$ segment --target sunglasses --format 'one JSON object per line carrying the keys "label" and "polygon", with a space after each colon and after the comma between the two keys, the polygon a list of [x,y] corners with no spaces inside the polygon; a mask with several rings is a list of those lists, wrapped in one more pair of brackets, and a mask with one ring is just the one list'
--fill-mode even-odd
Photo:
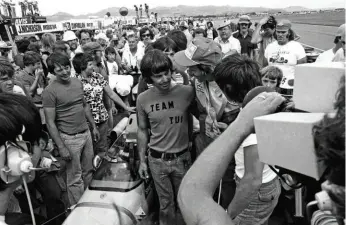
{"label": "sunglasses", "polygon": [[150,37],[150,34],[143,34],[142,37]]}
{"label": "sunglasses", "polygon": [[240,23],[240,26],[248,26],[248,24],[244,23]]}

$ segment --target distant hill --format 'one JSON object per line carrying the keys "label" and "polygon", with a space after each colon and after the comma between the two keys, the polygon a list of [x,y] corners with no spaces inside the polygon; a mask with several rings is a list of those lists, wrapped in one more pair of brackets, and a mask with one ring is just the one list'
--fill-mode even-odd
{"label": "distant hill", "polygon": [[[303,7],[297,6],[293,6],[282,9],[273,9],[261,7],[235,7],[227,5],[228,6],[195,6],[180,5],[173,7],[162,7],[162,6],[150,9],[150,12],[157,12],[159,17],[172,16],[179,14],[188,16],[209,15],[227,15],[239,13],[264,12],[268,12],[272,13],[280,11],[283,12],[304,11],[309,9]],[[78,19],[89,18],[87,17],[92,16],[103,17],[108,11],[113,16],[120,16],[119,11],[120,7],[112,7],[93,13],[75,16],[64,12],[60,12],[51,16],[47,16],[47,20],[53,22],[71,19]],[[136,14],[133,8],[130,8],[128,16],[135,16]],[[145,13],[143,10],[143,14]]]}
{"label": "distant hill", "polygon": [[298,6],[291,6],[283,9],[288,12],[301,11],[306,11],[310,9],[304,7]]}

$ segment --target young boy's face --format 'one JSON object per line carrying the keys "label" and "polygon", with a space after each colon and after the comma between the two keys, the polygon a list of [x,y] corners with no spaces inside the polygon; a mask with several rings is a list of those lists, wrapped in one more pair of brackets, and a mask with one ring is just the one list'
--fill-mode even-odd
{"label": "young boy's face", "polygon": [[165,71],[157,74],[153,74],[151,77],[152,83],[153,81],[153,86],[154,86],[160,90],[161,91],[166,91],[170,89],[171,87],[171,81],[172,73],[169,69],[169,71]]}
{"label": "young boy's face", "polygon": [[277,86],[277,80],[275,79],[271,79],[266,76],[262,77],[262,85],[273,89],[275,90]]}
{"label": "young boy's face", "polygon": [[107,56],[108,61],[110,62],[114,62],[115,60],[115,54],[113,53],[109,53]]}

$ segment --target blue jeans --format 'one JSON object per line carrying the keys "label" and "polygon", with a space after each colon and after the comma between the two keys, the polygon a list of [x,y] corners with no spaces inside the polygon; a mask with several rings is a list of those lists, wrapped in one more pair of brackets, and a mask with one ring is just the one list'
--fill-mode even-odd
{"label": "blue jeans", "polygon": [[60,133],[60,136],[63,141],[65,145],[69,150],[71,157],[71,161],[66,163],[66,178],[68,197],[71,206],[77,203],[81,197],[85,189],[89,184],[91,182],[93,169],[92,161],[94,156],[93,149],[93,145],[90,131],[88,130],[82,134],[71,135]]}
{"label": "blue jeans", "polygon": [[[243,210],[233,221],[235,225],[268,225],[268,220],[276,206],[281,192],[281,184],[277,176],[276,178],[271,181],[267,183],[262,183],[260,189],[250,197],[252,200],[246,209]],[[236,182],[238,186],[240,178],[236,177]]]}
{"label": "blue jeans", "polygon": [[177,196],[180,184],[184,176],[190,167],[191,165],[191,157],[190,152],[187,152],[171,161],[164,161],[163,159],[153,158],[150,154],[148,158],[149,166],[151,173],[159,199],[160,205],[160,216],[159,214],[160,225],[181,225],[185,224],[183,219],[179,208],[177,202]]}

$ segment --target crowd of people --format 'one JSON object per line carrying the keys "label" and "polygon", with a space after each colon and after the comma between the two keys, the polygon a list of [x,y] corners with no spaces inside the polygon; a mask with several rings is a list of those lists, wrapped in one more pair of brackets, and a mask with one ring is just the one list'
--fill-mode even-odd
{"label": "crowd of people", "polygon": [[[276,172],[259,160],[253,118],[273,113],[284,101],[289,102],[288,108],[295,108],[291,99],[294,89],[295,65],[308,63],[304,47],[297,41],[291,22],[287,20],[278,21],[272,16],[262,18],[253,29],[253,22],[248,15],[239,16],[235,31],[230,21],[225,21],[215,29],[212,21],[197,24],[190,20],[175,24],[160,24],[154,23],[149,26],[124,28],[117,30],[110,29],[96,34],[88,30],[66,31],[60,39],[50,33],[19,40],[16,44],[18,55],[11,54],[11,47],[0,41],[0,146],[16,145],[18,136],[31,143],[32,157],[38,157],[36,164],[40,165],[45,159],[49,159],[49,170],[36,172],[35,180],[29,184],[30,194],[34,200],[33,204],[46,206],[38,214],[45,219],[53,218],[78,202],[92,178],[93,172],[92,160],[95,155],[105,156],[110,145],[108,136],[115,124],[114,117],[119,113],[137,113],[138,129],[137,135],[139,162],[138,174],[144,179],[153,178],[160,205],[159,225],[206,224],[267,224],[277,205],[281,194],[281,184]],[[343,224],[345,205],[345,120],[345,88],[343,80],[338,93],[336,107],[337,113],[334,118],[326,117],[316,129],[316,154],[331,168],[323,181],[322,189],[326,190],[334,205],[333,214],[339,224]],[[18,212],[30,214],[22,184],[18,182],[7,184],[0,181],[0,224],[11,223],[8,214]],[[335,47],[323,53],[317,58],[317,62],[345,62],[345,24],[339,27],[334,41]],[[52,222],[60,225],[66,217],[62,215]],[[262,86],[261,91],[254,94],[253,90]]]}

